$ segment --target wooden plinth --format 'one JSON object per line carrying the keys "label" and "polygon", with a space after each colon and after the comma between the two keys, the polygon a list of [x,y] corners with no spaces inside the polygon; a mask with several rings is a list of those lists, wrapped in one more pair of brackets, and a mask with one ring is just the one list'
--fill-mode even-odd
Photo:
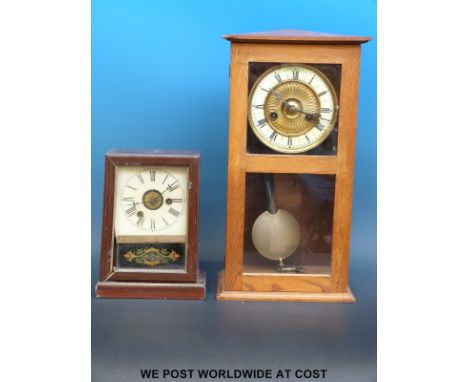
{"label": "wooden plinth", "polygon": [[267,292],[245,291],[226,291],[224,288],[224,271],[221,271],[218,275],[217,292],[216,296],[217,300],[226,301],[271,301],[294,302],[341,302],[352,303],[356,302],[355,298],[348,286],[347,293],[319,293],[297,292]]}
{"label": "wooden plinth", "polygon": [[96,298],[117,298],[140,299],[169,299],[192,300],[201,300],[206,298],[206,276],[204,272],[200,272],[197,283],[186,283],[182,282],[174,283],[131,282],[101,281],[96,284]]}

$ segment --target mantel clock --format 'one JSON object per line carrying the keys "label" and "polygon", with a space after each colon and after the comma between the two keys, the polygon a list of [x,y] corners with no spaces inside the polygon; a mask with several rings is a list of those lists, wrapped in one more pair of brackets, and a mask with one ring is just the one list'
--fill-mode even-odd
{"label": "mantel clock", "polygon": [[354,155],[360,57],[360,45],[371,39],[367,37],[342,36],[300,31],[277,31],[271,32],[224,36],[231,44],[228,179],[225,268],[219,275],[217,296],[218,300],[256,300],[320,302],[355,302],[354,296],[348,286],[348,278]]}
{"label": "mantel clock", "polygon": [[198,205],[199,183],[199,154],[190,152],[142,151],[114,151],[107,152],[106,159],[102,241],[101,246],[100,279],[96,288],[97,297],[112,298],[154,298],[203,299],[205,295],[205,275],[198,272]]}

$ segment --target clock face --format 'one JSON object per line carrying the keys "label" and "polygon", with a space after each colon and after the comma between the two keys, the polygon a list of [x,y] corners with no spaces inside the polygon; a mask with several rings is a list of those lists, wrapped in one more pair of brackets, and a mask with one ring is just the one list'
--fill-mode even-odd
{"label": "clock face", "polygon": [[338,108],[336,94],[332,85],[325,75],[313,67],[304,65],[285,64],[273,67],[263,74],[254,85],[249,96],[249,123],[254,133],[261,142],[275,151],[286,153],[299,153],[307,151],[317,146],[325,140],[334,128]]}
{"label": "clock face", "polygon": [[115,203],[117,235],[158,235],[162,234],[185,235],[186,229],[186,218],[187,198],[186,194],[187,178],[187,169],[175,167],[125,167],[119,170],[117,177],[118,196]]}

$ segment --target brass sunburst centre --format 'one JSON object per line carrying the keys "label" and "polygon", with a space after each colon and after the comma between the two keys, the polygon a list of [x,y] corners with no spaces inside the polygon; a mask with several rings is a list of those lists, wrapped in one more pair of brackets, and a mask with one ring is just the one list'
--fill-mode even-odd
{"label": "brass sunburst centre", "polygon": [[152,210],[156,210],[160,208],[163,203],[163,195],[157,190],[152,189],[145,192],[142,198],[142,202],[144,206],[148,209]]}
{"label": "brass sunburst centre", "polygon": [[265,116],[270,126],[278,133],[283,135],[292,137],[304,135],[316,125],[316,119],[309,116],[314,116],[319,113],[320,107],[319,99],[312,89],[304,83],[296,81],[286,81],[279,84],[271,90],[266,97],[264,106],[265,110]]}

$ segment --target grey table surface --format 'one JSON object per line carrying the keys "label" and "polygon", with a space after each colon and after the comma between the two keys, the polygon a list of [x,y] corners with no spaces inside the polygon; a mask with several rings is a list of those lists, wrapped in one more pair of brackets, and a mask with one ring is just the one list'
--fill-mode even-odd
{"label": "grey table surface", "polygon": [[[223,268],[223,264],[213,262],[201,263],[201,268],[207,272],[207,299],[203,301],[148,300],[116,300],[92,298],[92,380],[96,382],[115,381],[141,381],[140,369],[243,369],[247,368],[266,369],[327,369],[325,381],[367,382],[376,380],[376,272],[374,259],[351,264],[350,285],[357,299],[357,304],[331,304],[264,302],[218,302],[215,298],[217,272]],[[201,380],[193,376],[192,381]],[[287,380],[297,380],[294,376]]]}

